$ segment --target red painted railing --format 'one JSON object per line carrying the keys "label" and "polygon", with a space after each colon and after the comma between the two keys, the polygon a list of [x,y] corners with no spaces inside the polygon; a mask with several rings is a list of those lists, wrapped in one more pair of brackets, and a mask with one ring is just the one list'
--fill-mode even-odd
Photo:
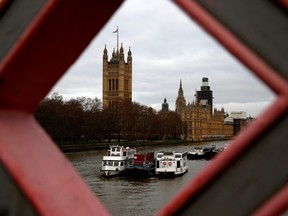
{"label": "red painted railing", "polygon": [[[110,17],[121,4],[121,0],[107,1],[99,1],[89,0],[82,3],[75,0],[64,1],[52,0],[46,2],[16,40],[12,41],[13,45],[1,60],[0,71],[0,162],[20,190],[37,213],[41,215],[105,215],[109,214],[97,198],[88,188],[85,183],[36,121],[33,114],[39,103],[57,81],[77,58]],[[287,80],[272,67],[235,36],[226,26],[221,24],[215,17],[196,1],[182,0],[174,1],[190,16],[199,23],[212,35],[217,39],[234,55],[248,67],[277,94],[278,98],[272,106],[239,137],[233,141],[233,147],[222,154],[185,187],[170,203],[159,212],[160,215],[179,215],[200,208],[197,203],[208,194],[213,195],[213,190],[208,190],[228,173],[224,180],[229,178],[230,168],[245,162],[246,157],[263,137],[272,134],[274,127],[279,138],[285,139],[288,135],[278,128],[287,117],[288,103],[288,87]],[[282,176],[278,187],[273,188],[269,198],[263,197],[261,202],[247,211],[256,215],[269,215],[280,214],[287,209],[288,201],[287,178]],[[20,1],[13,1],[6,9],[4,4],[10,1],[0,1],[0,10],[5,9],[1,18],[10,17],[15,23],[22,22],[13,16],[13,10],[9,10]],[[244,203],[235,203],[234,208],[244,209],[249,207]],[[283,10],[287,9],[285,1],[279,1],[283,6]],[[0,43],[11,42],[9,38]],[[224,202],[220,207],[227,208]],[[272,148],[276,147],[277,143],[273,143]],[[212,203],[207,203],[208,210]],[[2,19],[0,24],[6,25]],[[268,187],[275,185],[267,183]],[[287,173],[287,168],[282,172]],[[257,156],[254,163],[257,164]]]}

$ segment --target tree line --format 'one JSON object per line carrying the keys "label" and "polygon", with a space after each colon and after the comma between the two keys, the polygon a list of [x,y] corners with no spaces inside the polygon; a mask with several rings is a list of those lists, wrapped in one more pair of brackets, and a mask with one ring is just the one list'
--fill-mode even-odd
{"label": "tree line", "polygon": [[67,101],[63,100],[63,96],[58,93],[54,93],[49,97],[43,99],[35,113],[35,117],[46,131],[56,143],[71,142],[77,143],[79,141],[87,143],[96,141],[98,142],[116,140],[125,140],[129,141],[134,140],[162,140],[177,139],[180,135],[181,129],[181,120],[179,115],[173,111],[157,111],[154,109],[136,102],[124,101],[118,104],[117,109],[112,110],[106,109],[103,110],[101,101],[97,98],[92,99],[87,97],[72,98]]}

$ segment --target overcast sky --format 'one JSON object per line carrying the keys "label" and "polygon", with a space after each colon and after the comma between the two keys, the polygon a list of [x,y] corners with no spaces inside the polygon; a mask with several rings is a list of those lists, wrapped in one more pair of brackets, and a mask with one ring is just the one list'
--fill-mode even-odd
{"label": "overcast sky", "polygon": [[166,96],[170,109],[174,110],[179,87],[180,78],[182,80],[184,95],[187,102],[193,101],[195,92],[200,89],[202,82],[202,77],[208,77],[210,86],[213,91],[215,107],[219,109],[223,106],[226,112],[237,111],[245,111],[248,115],[257,116],[275,100],[275,94],[243,66],[213,39],[196,24],[173,3],[167,0],[129,0],[124,2],[118,10],[90,44],[78,60],[67,72],[51,91],[60,93],[66,100],[83,96],[102,99],[102,62],[103,50],[106,43],[109,59],[113,50],[117,45],[116,34],[111,33],[119,26],[119,41],[123,46],[126,60],[129,47],[131,47],[133,62],[133,100],[141,104],[153,107],[157,110],[161,109],[161,105]]}

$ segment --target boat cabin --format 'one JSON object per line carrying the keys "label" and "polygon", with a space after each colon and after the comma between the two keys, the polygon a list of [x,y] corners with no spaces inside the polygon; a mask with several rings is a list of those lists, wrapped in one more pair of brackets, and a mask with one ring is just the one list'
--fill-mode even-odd
{"label": "boat cabin", "polygon": [[170,173],[175,175],[184,174],[188,169],[187,156],[188,152],[160,152],[156,154],[156,168],[155,173],[158,174],[166,174]]}
{"label": "boat cabin", "polygon": [[136,149],[131,149],[128,147],[124,148],[123,146],[113,145],[114,146],[110,146],[109,150],[107,151],[107,155],[103,155],[101,170],[105,176],[108,176],[117,175],[125,171],[128,166],[134,163],[134,156],[136,153]]}
{"label": "boat cabin", "polygon": [[116,156],[123,157],[134,154],[136,153],[135,149],[131,149],[128,147],[125,148],[122,146],[115,145],[117,146],[110,146],[109,150],[107,152],[107,156]]}

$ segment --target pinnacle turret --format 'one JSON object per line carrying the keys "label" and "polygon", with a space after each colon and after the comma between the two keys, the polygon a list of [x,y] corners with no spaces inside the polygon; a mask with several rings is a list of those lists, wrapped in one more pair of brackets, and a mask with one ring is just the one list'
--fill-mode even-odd
{"label": "pinnacle turret", "polygon": [[182,87],[182,81],[180,78],[180,84],[178,92],[178,96],[184,96],[183,88]]}

